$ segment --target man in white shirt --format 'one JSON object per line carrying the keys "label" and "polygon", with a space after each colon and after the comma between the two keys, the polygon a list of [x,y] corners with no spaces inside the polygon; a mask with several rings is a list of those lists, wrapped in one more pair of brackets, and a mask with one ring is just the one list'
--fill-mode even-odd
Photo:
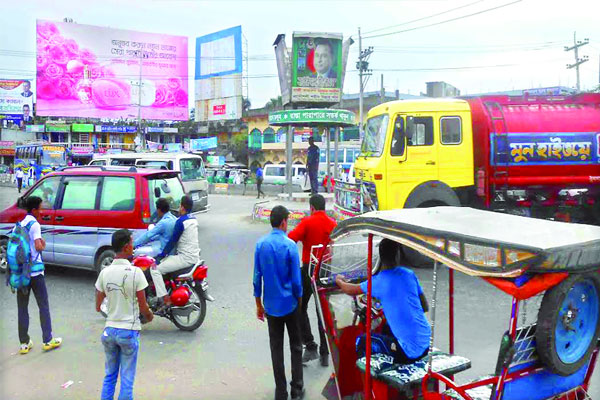
{"label": "man in white shirt", "polygon": [[135,376],[139,346],[139,331],[141,330],[140,311],[148,323],[154,318],[147,304],[144,289],[149,286],[142,270],[132,265],[129,260],[133,255],[133,244],[132,233],[126,229],[121,229],[112,234],[112,246],[117,255],[112,264],[101,271],[95,284],[96,290],[96,309],[99,313],[101,305],[105,298],[108,300],[108,309],[105,327],[101,339],[105,352],[106,360],[104,377],[101,399],[113,399],[117,380],[120,369],[121,381],[119,399],[125,400],[133,399],[133,387]]}
{"label": "man in white shirt", "polygon": [[20,354],[27,354],[33,346],[33,342],[28,334],[29,320],[28,306],[30,293],[33,291],[39,310],[43,339],[42,349],[46,351],[54,349],[62,344],[62,338],[53,338],[47,290],[44,277],[44,265],[42,260],[41,253],[45,248],[46,244],[41,234],[41,227],[38,221],[41,209],[42,199],[36,196],[31,196],[26,199],[27,216],[18,224],[28,230],[31,256],[31,263],[30,286],[24,290],[17,291],[18,318],[18,327],[20,343]]}
{"label": "man in white shirt", "polygon": [[23,185],[24,173],[20,167],[16,170],[15,174],[15,178],[17,185],[19,194],[20,192],[21,194],[22,187]]}

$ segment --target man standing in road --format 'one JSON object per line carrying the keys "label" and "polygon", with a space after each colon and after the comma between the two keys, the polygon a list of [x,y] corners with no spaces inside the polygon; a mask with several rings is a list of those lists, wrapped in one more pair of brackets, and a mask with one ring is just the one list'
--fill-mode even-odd
{"label": "man standing in road", "polygon": [[142,270],[131,265],[129,260],[133,255],[133,242],[131,232],[126,229],[122,229],[113,233],[111,243],[116,256],[112,264],[101,271],[95,284],[96,290],[96,311],[100,313],[101,305],[104,299],[108,299],[108,309],[105,327],[101,339],[105,352],[105,374],[101,396],[101,400],[113,400],[120,369],[121,380],[119,400],[133,400],[133,390],[139,346],[139,331],[141,330],[140,311],[144,317],[146,322],[150,322],[154,317],[147,304],[144,290],[148,285]]}
{"label": "man standing in road", "polygon": [[43,339],[42,350],[48,351],[59,347],[62,343],[62,338],[53,338],[49,305],[47,289],[45,284],[44,271],[44,265],[42,260],[41,253],[46,248],[46,243],[41,234],[41,227],[39,223],[42,199],[36,196],[31,196],[26,199],[26,204],[27,215],[19,224],[29,232],[29,238],[31,258],[31,263],[30,286],[24,290],[17,290],[18,320],[18,327],[20,343],[20,354],[27,354],[33,346],[33,342],[28,334],[29,322],[28,304],[31,291],[33,291],[39,310]]}
{"label": "man standing in road", "polygon": [[311,279],[309,275],[309,270],[311,251],[313,246],[326,244],[330,234],[336,225],[335,220],[331,218],[326,214],[325,209],[326,202],[323,196],[319,194],[314,194],[309,201],[311,215],[303,219],[293,231],[289,233],[288,237],[295,242],[302,242],[303,246],[302,257],[302,269],[301,271],[303,290],[301,322],[302,326],[302,339],[305,349],[302,361],[307,362],[319,358],[322,366],[328,366],[328,359],[329,355],[325,333],[317,310],[317,316],[320,339],[320,346],[318,347],[314,340],[311,329],[308,313],[308,303],[312,294]]}
{"label": "man standing in road", "polygon": [[275,400],[287,400],[288,396],[284,362],[284,331],[287,327],[290,344],[292,377],[291,384],[291,400],[298,400],[303,398],[304,392],[302,362],[302,342],[300,329],[300,315],[302,292],[302,287],[298,253],[296,245],[286,237],[289,212],[284,206],[275,206],[272,211],[270,217],[270,222],[273,229],[271,233],[260,239],[256,246],[255,253],[253,286],[258,320],[263,321],[267,317],[272,363],[276,387],[275,394]]}
{"label": "man standing in road", "polygon": [[318,193],[318,175],[319,165],[320,151],[319,147],[314,144],[314,139],[312,136],[308,138],[309,146],[307,153],[307,166],[310,182],[312,195]]}
{"label": "man standing in road", "polygon": [[16,169],[15,177],[18,189],[18,192],[21,193],[22,188],[23,184],[24,174],[21,168],[20,167]]}
{"label": "man standing in road", "polygon": [[261,186],[263,182],[264,177],[263,176],[263,169],[259,166],[256,171],[256,176],[257,192],[257,199],[260,198],[261,193],[264,196],[262,197],[266,197],[264,193],[261,189]]}

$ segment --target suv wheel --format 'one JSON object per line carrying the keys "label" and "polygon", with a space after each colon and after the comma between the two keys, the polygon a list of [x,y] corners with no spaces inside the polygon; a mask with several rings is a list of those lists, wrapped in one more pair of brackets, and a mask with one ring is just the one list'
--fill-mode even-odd
{"label": "suv wheel", "polygon": [[101,270],[109,266],[113,261],[116,255],[114,251],[109,249],[108,250],[104,250],[98,257],[96,261],[95,268],[97,273],[100,273]]}
{"label": "suv wheel", "polygon": [[6,273],[8,269],[7,248],[8,243],[8,239],[4,238],[5,239],[0,239],[0,272],[2,273]]}

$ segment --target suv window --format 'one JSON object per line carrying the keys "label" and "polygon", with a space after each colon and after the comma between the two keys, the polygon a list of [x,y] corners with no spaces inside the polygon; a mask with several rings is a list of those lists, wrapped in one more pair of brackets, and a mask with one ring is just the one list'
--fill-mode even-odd
{"label": "suv window", "polygon": [[440,122],[441,142],[443,144],[460,144],[462,140],[461,121],[460,117],[443,117]]}
{"label": "suv window", "polygon": [[[148,182],[150,201],[150,207],[152,216],[156,211],[156,201],[161,197],[165,198],[169,201],[171,210],[179,210],[181,199],[185,194],[180,180],[176,177],[172,177],[170,178],[159,178],[149,179]],[[160,193],[157,198],[155,194],[155,188],[159,189]]]}
{"label": "suv window", "polygon": [[106,162],[105,160],[94,160],[89,163],[89,165],[94,166],[103,166],[107,163]]}
{"label": "suv window", "polygon": [[133,210],[135,203],[135,181],[133,178],[123,177],[105,177],[103,183],[103,187],[100,202],[100,210],[123,211],[128,211]]}
{"label": "suv window", "polygon": [[111,161],[111,165],[116,166],[134,166],[136,162],[136,159],[132,158],[124,158],[122,159],[112,159]]}
{"label": "suv window", "polygon": [[64,181],[64,191],[61,209],[68,210],[91,210],[95,209],[97,192],[100,179],[97,177],[67,177]]}
{"label": "suv window", "polygon": [[415,128],[412,137],[408,137],[408,146],[429,146],[433,144],[433,117],[414,117],[413,119]]}
{"label": "suv window", "polygon": [[36,196],[42,198],[42,208],[47,209],[51,209],[54,207],[57,195],[60,182],[60,177],[50,177],[43,180],[28,196]]}
{"label": "suv window", "polygon": [[138,160],[136,163],[137,166],[141,166],[154,168],[168,170],[172,170],[172,162],[170,161],[148,160]]}
{"label": "suv window", "polygon": [[205,178],[205,173],[203,163],[201,158],[192,158],[180,159],[181,180],[185,181],[203,179]]}

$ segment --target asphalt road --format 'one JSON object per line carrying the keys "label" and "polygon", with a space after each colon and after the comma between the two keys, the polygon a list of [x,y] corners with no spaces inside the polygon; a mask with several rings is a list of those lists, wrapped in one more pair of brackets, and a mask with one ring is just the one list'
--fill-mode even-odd
{"label": "asphalt road", "polygon": [[[212,211],[199,217],[202,256],[209,267],[208,279],[211,293],[217,301],[208,304],[207,316],[201,328],[191,333],[180,331],[166,319],[158,318],[143,327],[135,387],[136,399],[273,399],[274,389],[266,324],[256,320],[251,284],[253,252],[256,240],[270,230],[266,224],[252,222],[249,217],[254,200],[250,197],[211,195]],[[16,299],[4,285],[0,285],[0,398],[4,400],[49,399],[99,399],[104,370],[104,353],[99,339],[104,325],[103,318],[94,311],[94,273],[50,266],[46,271],[54,334],[63,337],[64,343],[60,349],[44,354],[40,348],[41,334],[35,302],[32,297],[30,304],[30,333],[35,343],[34,349],[24,357],[18,354]],[[487,374],[494,371],[501,336],[508,326],[510,307],[510,298],[479,279],[458,275],[456,281],[456,353],[471,358],[473,367],[456,378],[461,381]],[[436,346],[446,350],[448,345],[447,302],[447,271],[440,273],[436,333]],[[332,371],[313,362],[303,369],[307,399],[320,399],[322,389]],[[418,276],[432,304],[432,270],[417,270]],[[0,187],[0,207],[4,208],[16,199],[16,189]],[[595,399],[600,399],[600,379],[596,376],[590,395]],[[69,388],[60,388],[67,381],[75,382]],[[285,359],[289,377],[289,352]],[[313,315],[313,327],[317,327]]]}

